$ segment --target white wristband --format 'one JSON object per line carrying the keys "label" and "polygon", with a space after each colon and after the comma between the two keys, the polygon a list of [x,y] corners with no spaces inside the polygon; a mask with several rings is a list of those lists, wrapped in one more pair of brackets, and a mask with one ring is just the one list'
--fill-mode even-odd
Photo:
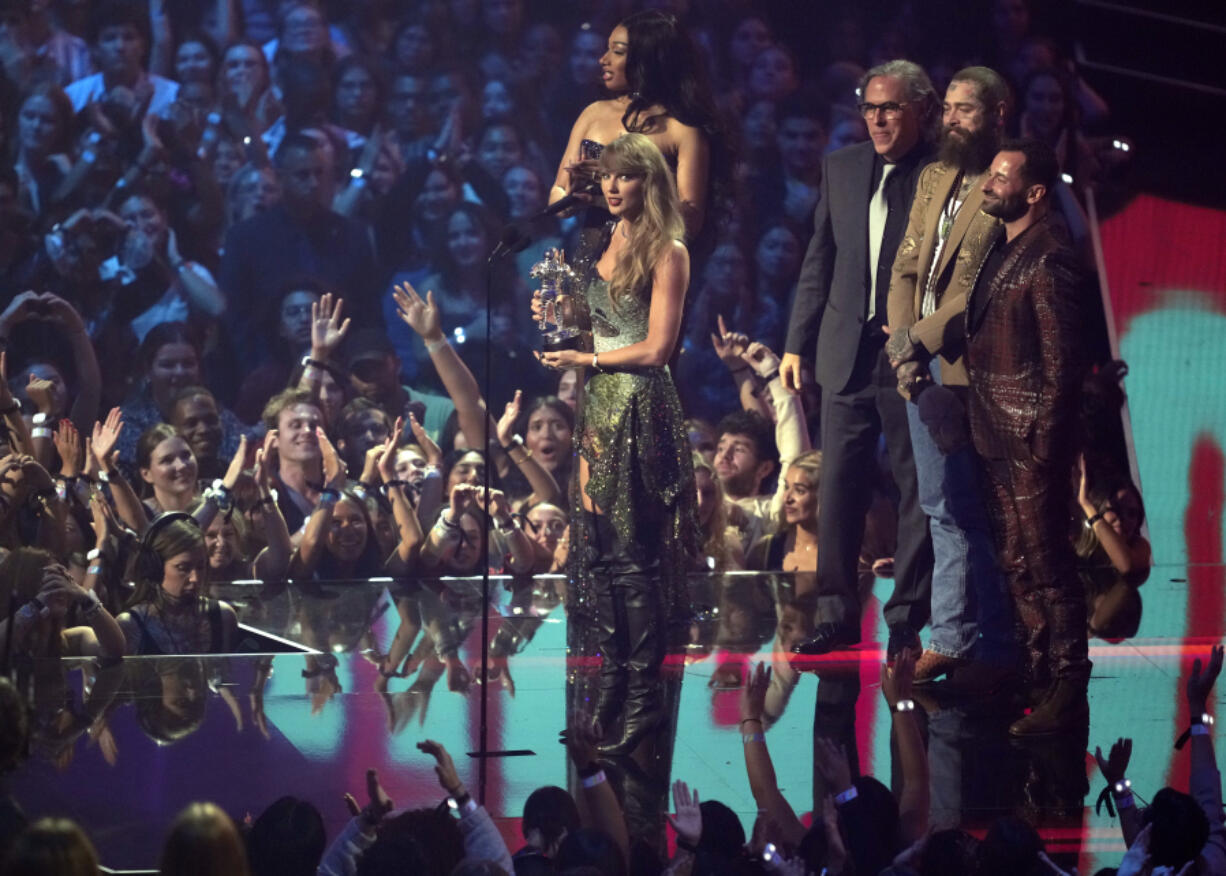
{"label": "white wristband", "polygon": [[594,787],[608,780],[603,770],[601,770],[591,776],[581,779],[582,786],[586,789]]}

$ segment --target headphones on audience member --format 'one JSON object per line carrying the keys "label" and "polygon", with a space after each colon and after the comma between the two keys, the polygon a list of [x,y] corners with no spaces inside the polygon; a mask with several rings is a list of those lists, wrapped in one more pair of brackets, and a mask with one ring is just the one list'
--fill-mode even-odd
{"label": "headphones on audience member", "polygon": [[198,526],[197,522],[191,514],[181,511],[169,511],[158,515],[150,524],[141,538],[137,552],[136,563],[136,580],[148,580],[160,583],[164,576],[164,561],[152,547],[153,540],[161,531],[174,522],[179,521],[189,522]]}

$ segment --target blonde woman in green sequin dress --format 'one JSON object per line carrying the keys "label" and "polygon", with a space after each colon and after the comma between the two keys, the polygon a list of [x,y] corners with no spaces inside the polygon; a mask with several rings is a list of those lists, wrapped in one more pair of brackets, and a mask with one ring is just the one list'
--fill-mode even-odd
{"label": "blonde woman in green sequin dress", "polygon": [[599,678],[580,681],[576,707],[590,712],[603,730],[605,754],[629,753],[660,722],[664,709],[660,669],[671,634],[690,612],[685,577],[699,543],[693,468],[681,409],[668,364],[677,343],[689,277],[689,259],[675,181],[660,152],[647,136],[630,132],[607,145],[601,157],[599,178],[612,221],[588,243],[577,264],[583,280],[576,304],[580,321],[590,325],[593,351],[559,350],[538,354],[549,368],[585,368],[586,378],[573,436],[578,466],[573,480],[568,600],[570,651],[576,658],[601,654]]}

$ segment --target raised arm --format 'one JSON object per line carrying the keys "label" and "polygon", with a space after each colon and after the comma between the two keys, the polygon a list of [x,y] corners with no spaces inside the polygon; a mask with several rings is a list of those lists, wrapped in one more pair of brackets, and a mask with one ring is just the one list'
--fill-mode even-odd
{"label": "raised arm", "polygon": [[442,787],[460,810],[460,829],[464,842],[465,858],[470,861],[485,860],[495,862],[505,873],[514,874],[514,866],[510,854],[500,833],[486,810],[472,799],[464,783],[459,777],[452,758],[440,743],[430,740],[425,740],[416,746],[422,751],[434,757],[436,774]]}
{"label": "raised arm", "polygon": [[232,500],[233,491],[242,472],[247,455],[247,435],[242,435],[237,449],[223,477],[220,493],[210,488],[204,492],[203,499],[193,516],[202,532],[206,530],[215,518],[222,505]]}
{"label": "raised arm", "polygon": [[184,259],[178,251],[176,234],[173,229],[168,229],[167,261],[186,297],[193,308],[210,317],[220,317],[227,309],[227,298],[210,275],[202,267],[191,261]]}
{"label": "raised arm", "polygon": [[522,391],[516,390],[514,397],[505,407],[495,429],[499,448],[496,458],[499,474],[504,476],[509,470],[509,466],[514,465],[524,476],[533,492],[530,501],[560,504],[562,499],[560,487],[551,473],[534,460],[527,448],[514,440],[514,424],[519,418],[522,401]]}
{"label": "raised arm", "polygon": [[740,694],[740,725],[746,769],[749,778],[751,791],[760,811],[774,821],[792,844],[798,844],[806,830],[779,789],[776,774],[766,743],[763,719],[765,700],[771,681],[771,670],[761,661],[750,673]]}
{"label": "raised arm", "polygon": [[323,459],[324,489],[320,491],[319,502],[307,521],[304,531],[291,564],[291,574],[309,577],[314,573],[324,547],[325,534],[330,524],[335,506],[340,497],[340,490],[345,480],[345,473],[335,449],[323,429],[317,427],[317,434]]}
{"label": "raised arm", "polygon": [[1212,728],[1201,722],[1201,716],[1207,712],[1210,695],[1223,664],[1223,645],[1214,645],[1203,673],[1201,660],[1195,660],[1186,688],[1188,709],[1193,723],[1190,732],[1191,760],[1189,776],[1189,792],[1205,813],[1209,824],[1209,836],[1201,853],[1207,865],[1204,872],[1217,873],[1226,871],[1226,830],[1224,826],[1221,781],[1212,742]]}
{"label": "raised arm", "polygon": [[584,826],[604,831],[621,851],[623,861],[629,861],[629,837],[624,815],[616,794],[599,764],[597,757],[596,746],[599,740],[595,730],[584,716],[576,716],[572,726],[562,732],[560,741],[566,745],[581,782],[585,809],[581,811],[586,817]]}
{"label": "raised arm", "polygon": [[67,301],[51,293],[45,293],[42,297],[50,315],[50,319],[61,327],[70,346],[76,374],[76,394],[69,415],[75,426],[83,433],[88,430],[98,414],[101,400],[102,382],[100,367],[85,325],[77,311]]}
{"label": "raised arm", "polygon": [[1104,758],[1100,747],[1095,748],[1095,757],[1101,773],[1115,802],[1120,821],[1120,826],[1126,846],[1131,846],[1139,833],[1142,826],[1140,815],[1130,788],[1130,783],[1126,783],[1126,772],[1130,760],[1133,740],[1129,738],[1119,738],[1112,746],[1108,757]]}
{"label": "raised arm", "polygon": [[902,787],[899,794],[899,813],[904,845],[909,845],[922,837],[928,829],[930,800],[928,760],[923,738],[914,711],[915,705],[911,697],[911,688],[917,654],[909,649],[902,649],[892,667],[889,663],[883,664],[881,675],[882,693],[892,713],[894,735],[898,747],[902,776]]}
{"label": "raised arm", "polygon": [[131,486],[124,477],[116,464],[118,452],[114,450],[115,444],[124,425],[120,408],[116,407],[111,409],[105,421],[94,423],[91,437],[87,442],[87,451],[93,455],[99,479],[109,484],[111,489],[111,496],[116,512],[125,525],[138,533],[142,533],[148,524],[148,516],[144,506]]}
{"label": "raised arm", "polygon": [[406,481],[397,479],[395,475],[395,456],[398,438],[403,430],[403,418],[399,418],[379,457],[378,468],[388,498],[391,503],[399,535],[396,553],[388,560],[390,570],[399,573],[405,572],[424,539],[419,520],[409,498],[409,486]]}
{"label": "raised arm", "polygon": [[[491,436],[499,436],[499,426],[488,414],[487,406],[475,378],[442,333],[439,312],[431,290],[423,300],[409,283],[403,283],[393,291],[399,317],[422,338],[436,370],[455,406],[461,430],[472,447],[480,447],[484,444],[487,425]],[[551,474],[522,450],[507,455],[524,475],[539,500],[557,502],[560,492]]]}
{"label": "raised arm", "polygon": [[329,362],[334,351],[342,343],[350,327],[351,319],[342,317],[344,300],[326,292],[317,302],[312,303],[311,318],[311,361],[303,371],[298,387],[310,391],[321,411],[328,409],[322,402],[323,366]]}
{"label": "raised arm", "polygon": [[256,577],[262,580],[281,580],[287,575],[293,551],[293,546],[286,522],[276,501],[271,494],[271,454],[275,454],[276,429],[266,432],[264,444],[256,453],[253,477],[257,485],[259,496],[260,517],[266,546],[255,559],[253,570]]}
{"label": "raised arm", "polygon": [[[770,399],[772,418],[775,423],[775,438],[780,457],[780,472],[785,474],[795,458],[812,448],[801,397],[788,391],[783,384],[779,358],[765,345],[755,342],[750,344],[742,358],[750,365],[759,380],[763,381]],[[780,476],[771,507],[773,514],[782,507],[786,485],[784,478]]]}

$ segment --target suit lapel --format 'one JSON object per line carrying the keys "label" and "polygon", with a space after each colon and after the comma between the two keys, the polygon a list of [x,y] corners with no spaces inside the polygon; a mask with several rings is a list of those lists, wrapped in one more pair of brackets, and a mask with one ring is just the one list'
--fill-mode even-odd
{"label": "suit lapel", "polygon": [[932,233],[925,234],[924,250],[921,254],[920,264],[924,266],[925,271],[931,266],[933,255],[939,236],[937,232],[940,222],[941,214],[957,180],[957,169],[952,167],[946,167],[934,188],[932,200],[927,206],[925,221],[925,229],[931,229]]}
{"label": "suit lapel", "polygon": [[[967,306],[968,322],[968,335],[976,332],[981,324],[997,284],[989,280],[981,295],[975,295],[976,291],[979,287],[979,273],[977,273],[968,291],[968,302]],[[979,272],[983,271],[993,246],[997,244],[996,239],[1004,235],[1003,225],[997,225],[988,233],[993,242],[988,244],[987,254],[980,266]],[[1004,267],[1002,263],[1001,275],[1004,275]]]}
{"label": "suit lapel", "polygon": [[983,198],[981,186],[983,179],[982,174],[972,178],[971,187],[966,199],[957,213],[950,234],[942,251],[941,260],[935,276],[942,276],[954,254],[958,251],[974,217],[979,213]]}
{"label": "suit lapel", "polygon": [[922,302],[929,272],[935,255],[941,213],[957,179],[957,169],[951,166],[945,166],[934,184],[931,199],[925,208],[924,225],[925,233],[921,243],[917,263],[920,269],[917,275],[915,286],[914,309],[917,320],[922,310]]}
{"label": "suit lapel", "polygon": [[[871,188],[875,156],[875,152],[869,142],[869,149],[865,150],[862,159],[856,163],[855,172],[847,175],[850,203],[854,205],[856,227],[866,229],[862,239],[861,262],[865,265],[864,272],[865,279],[869,278],[870,270],[868,263],[869,248],[868,243],[869,203],[873,194]],[[871,292],[871,282],[869,288]]]}

